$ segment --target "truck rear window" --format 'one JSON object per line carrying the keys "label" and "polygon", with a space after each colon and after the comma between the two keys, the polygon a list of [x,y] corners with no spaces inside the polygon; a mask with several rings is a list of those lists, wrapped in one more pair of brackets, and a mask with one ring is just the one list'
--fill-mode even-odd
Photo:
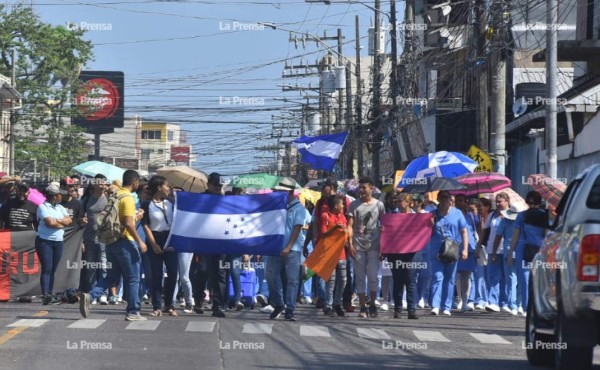
{"label": "truck rear window", "polygon": [[600,209],[600,176],[598,176],[595,180],[593,184],[592,188],[589,194],[586,202],[586,206],[591,209]]}

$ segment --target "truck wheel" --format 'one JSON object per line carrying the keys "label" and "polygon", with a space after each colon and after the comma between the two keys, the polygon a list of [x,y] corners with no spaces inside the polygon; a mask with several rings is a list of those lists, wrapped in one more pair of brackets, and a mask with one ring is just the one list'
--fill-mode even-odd
{"label": "truck wheel", "polygon": [[564,336],[565,327],[568,319],[565,317],[560,298],[558,300],[558,309],[555,327],[556,346],[555,355],[555,361],[556,369],[561,370],[569,370],[573,369],[584,370],[591,370],[593,362],[593,352],[594,346],[578,347],[571,345],[565,341]]}
{"label": "truck wheel", "polygon": [[554,347],[555,337],[554,335],[538,333],[537,330],[543,325],[544,328],[551,327],[551,323],[546,320],[544,320],[537,315],[535,308],[535,300],[533,294],[533,285],[532,280],[530,277],[529,286],[529,300],[527,308],[525,344],[526,346],[526,353],[529,363],[535,366],[544,366],[549,367],[554,365],[555,360]]}

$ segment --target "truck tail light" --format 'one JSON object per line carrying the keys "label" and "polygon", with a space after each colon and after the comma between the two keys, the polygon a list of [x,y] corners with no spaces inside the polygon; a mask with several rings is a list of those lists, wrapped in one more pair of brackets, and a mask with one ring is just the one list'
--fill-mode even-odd
{"label": "truck tail light", "polygon": [[577,279],[580,281],[598,281],[600,276],[600,235],[596,234],[586,235],[581,241],[578,260],[577,273]]}

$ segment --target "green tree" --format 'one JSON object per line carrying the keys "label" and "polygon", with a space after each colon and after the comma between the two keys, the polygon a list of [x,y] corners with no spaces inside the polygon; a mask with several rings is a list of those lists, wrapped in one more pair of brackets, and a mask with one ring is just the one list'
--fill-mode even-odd
{"label": "green tree", "polygon": [[70,125],[70,118],[74,109],[70,104],[71,95],[81,86],[77,78],[82,68],[93,59],[92,43],[83,39],[84,31],[43,23],[35,12],[29,7],[22,4],[11,6],[0,4],[0,73],[10,77],[13,70],[12,49],[16,49],[16,86],[22,97],[22,107],[15,115],[15,167],[17,172],[30,165],[32,157],[38,159],[38,170],[45,174],[49,172],[53,178],[64,176],[69,173],[71,168],[81,161],[85,148],[85,139],[82,128]]}

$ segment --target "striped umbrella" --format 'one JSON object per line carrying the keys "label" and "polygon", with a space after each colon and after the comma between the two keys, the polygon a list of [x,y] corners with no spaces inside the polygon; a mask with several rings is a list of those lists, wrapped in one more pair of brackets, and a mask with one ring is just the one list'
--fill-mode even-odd
{"label": "striped umbrella", "polygon": [[450,192],[453,193],[459,193],[464,194],[467,196],[471,196],[484,193],[494,193],[505,188],[509,188],[512,184],[511,180],[502,174],[493,172],[473,172],[475,173],[470,173],[454,178],[460,183],[466,186],[467,189]]}
{"label": "striped umbrella", "polygon": [[543,174],[533,174],[528,177],[528,184],[532,186],[534,190],[538,191],[541,195],[543,199],[556,208],[565,191],[567,187],[563,180],[556,179],[552,179]]}

